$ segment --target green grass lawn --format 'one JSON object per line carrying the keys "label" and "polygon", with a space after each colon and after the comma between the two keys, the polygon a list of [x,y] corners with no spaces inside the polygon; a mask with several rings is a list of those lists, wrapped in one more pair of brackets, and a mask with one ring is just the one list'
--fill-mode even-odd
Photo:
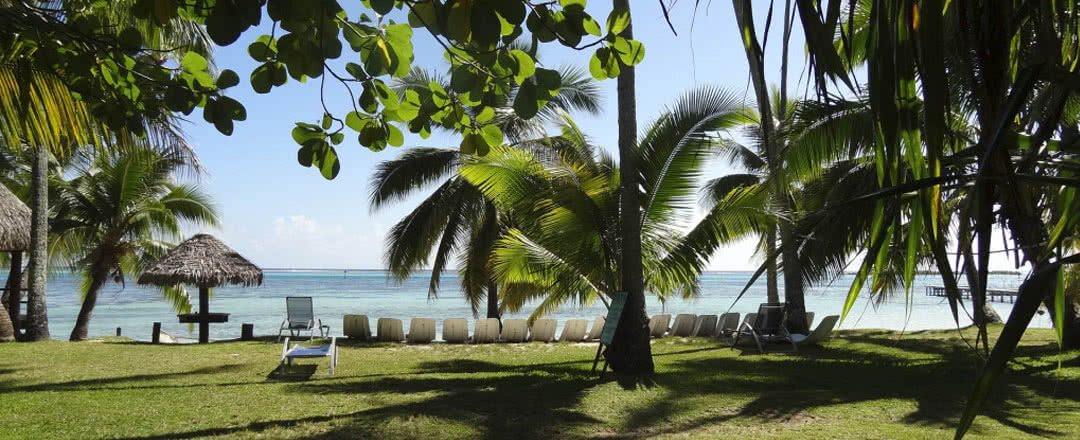
{"label": "green grass lawn", "polygon": [[[273,375],[282,347],[272,341],[222,342],[201,346],[151,345],[113,339],[82,343],[0,344],[0,438],[98,438],[181,439],[218,436],[241,438],[714,438],[949,438],[981,362],[952,330],[908,333],[869,330],[842,332],[823,346],[793,353],[759,354],[753,348],[732,349],[714,340],[666,338],[654,342],[657,386],[627,391],[614,381],[598,381],[589,371],[596,344],[532,344],[464,345],[343,344],[335,378],[327,377],[327,360],[300,360],[315,374],[306,380],[282,380]],[[1029,330],[1019,355],[970,433],[972,438],[1080,438],[1080,351],[1060,352],[1048,330]]]}

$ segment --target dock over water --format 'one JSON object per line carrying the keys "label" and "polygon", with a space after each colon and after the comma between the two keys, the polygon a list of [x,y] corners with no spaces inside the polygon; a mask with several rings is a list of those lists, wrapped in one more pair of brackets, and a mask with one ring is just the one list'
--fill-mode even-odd
{"label": "dock over water", "polygon": [[[1014,291],[991,289],[986,289],[986,298],[988,302],[1014,303],[1018,292]],[[926,286],[926,296],[947,297],[946,288],[937,286]],[[971,292],[969,288],[958,288],[962,299],[971,299]]]}

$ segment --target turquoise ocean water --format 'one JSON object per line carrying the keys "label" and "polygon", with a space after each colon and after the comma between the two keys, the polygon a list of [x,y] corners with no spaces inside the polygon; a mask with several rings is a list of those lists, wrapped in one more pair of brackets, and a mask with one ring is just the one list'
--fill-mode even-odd
{"label": "turquoise ocean water", "polygon": [[[443,290],[437,299],[427,299],[428,272],[420,272],[399,286],[380,271],[266,271],[263,286],[251,288],[229,287],[214,289],[210,304],[210,311],[231,313],[228,323],[211,325],[211,339],[239,338],[242,323],[253,323],[256,335],[276,334],[285,315],[285,296],[312,296],[317,317],[330,326],[333,335],[341,335],[342,317],[346,314],[365,314],[372,320],[383,317],[403,319],[407,330],[409,318],[430,317],[440,321],[449,318],[473,318],[468,305],[461,296],[456,274],[446,273],[442,279]],[[110,282],[100,296],[89,329],[90,337],[114,335],[119,326],[124,336],[142,340],[149,340],[153,321],[161,322],[164,331],[179,338],[197,337],[197,327],[190,332],[186,324],[181,324],[157,290],[137,285],[129,280],[125,288]],[[941,285],[939,276],[921,275],[916,278],[910,309],[902,296],[878,306],[861,297],[841,328],[879,328],[912,330],[955,327],[945,298],[925,296],[925,285]],[[736,296],[753,274],[749,272],[708,272],[702,276],[702,296],[693,300],[672,299],[662,305],[653,297],[649,297],[648,314],[668,313],[719,314],[729,310],[743,313],[755,311],[765,297],[765,279],[759,280],[738,303],[732,304]],[[79,277],[69,274],[52,274],[49,281],[48,302],[51,335],[57,339],[67,339],[80,306]],[[846,274],[832,284],[809,289],[806,299],[807,310],[815,312],[819,321],[822,316],[840,313],[852,276]],[[566,306],[550,317],[558,320],[560,330],[566,319],[580,318],[591,319],[607,312],[601,302],[588,307]],[[1015,290],[1023,280],[1022,275],[990,275],[989,288]],[[1050,327],[1048,315],[1037,315],[1033,326]],[[993,303],[1003,318],[1010,312],[1012,304]],[[526,310],[505,318],[526,318],[532,310]],[[191,294],[197,310],[197,289],[188,288]],[[962,326],[971,322],[963,315]]]}

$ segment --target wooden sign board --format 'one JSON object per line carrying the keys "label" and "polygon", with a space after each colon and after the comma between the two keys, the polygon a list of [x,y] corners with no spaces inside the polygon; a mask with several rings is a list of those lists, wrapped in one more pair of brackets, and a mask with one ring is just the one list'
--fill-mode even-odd
{"label": "wooden sign board", "polygon": [[620,321],[628,295],[626,292],[616,292],[613,296],[605,322],[600,339],[600,344],[609,345],[613,342],[616,330]]}
{"label": "wooden sign board", "polygon": [[[626,292],[616,292],[613,296],[599,341],[598,348],[594,361],[592,370],[595,374],[596,367],[601,357],[603,346],[612,344],[628,295]],[[605,359],[603,370],[601,372],[602,379],[607,367],[607,363]]]}

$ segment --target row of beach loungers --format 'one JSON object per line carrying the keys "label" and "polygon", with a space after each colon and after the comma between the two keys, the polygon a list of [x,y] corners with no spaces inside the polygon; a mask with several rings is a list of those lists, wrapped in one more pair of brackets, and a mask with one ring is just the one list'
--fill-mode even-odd
{"label": "row of beach loungers", "polygon": [[[477,320],[471,337],[466,319],[447,319],[443,321],[442,340],[448,343],[491,343],[500,342],[517,343],[533,341],[542,342],[577,342],[594,341],[600,338],[605,321],[605,317],[597,316],[590,329],[587,319],[572,319],[567,321],[560,336],[556,338],[557,321],[553,319],[537,319],[531,327],[525,319],[505,319],[500,330],[499,320],[493,318]],[[431,318],[413,318],[410,322],[408,334],[404,331],[403,320],[392,318],[378,318],[374,339],[367,315],[344,315],[343,334],[351,339],[372,340],[387,342],[430,343],[436,339],[436,320]],[[654,315],[649,322],[650,337],[657,338],[669,336],[682,337],[732,337],[738,332],[740,322],[738,313],[726,313],[721,315],[706,315],[678,314],[674,318],[669,314]],[[807,342],[815,343],[828,337],[836,323],[838,316],[833,315],[825,318],[809,337]],[[758,313],[747,313],[741,323],[753,323]],[[807,312],[808,325],[813,326],[814,312]]]}

